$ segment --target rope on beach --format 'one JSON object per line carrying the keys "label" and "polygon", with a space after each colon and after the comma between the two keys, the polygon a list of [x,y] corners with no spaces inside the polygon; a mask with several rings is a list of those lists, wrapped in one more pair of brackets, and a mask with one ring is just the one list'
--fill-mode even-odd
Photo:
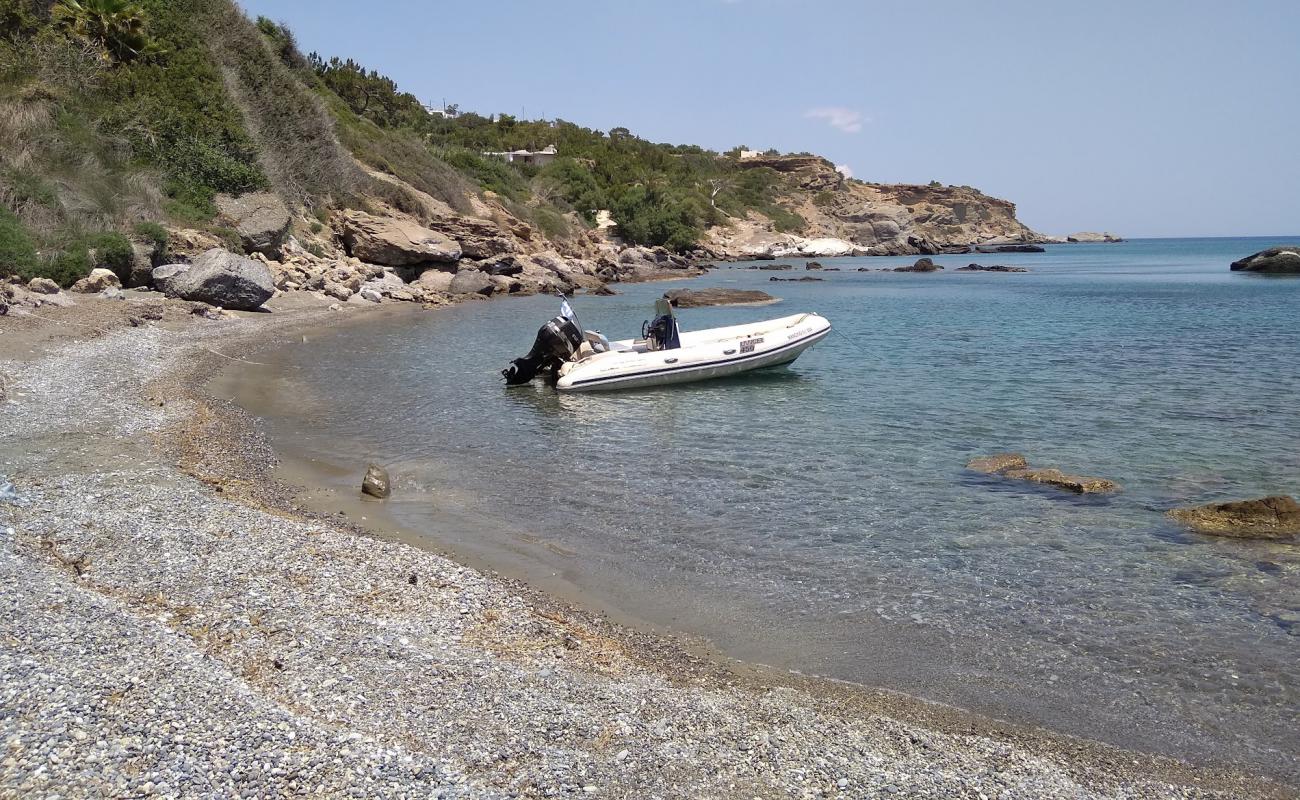
{"label": "rope on beach", "polygon": [[240,358],[227,355],[219,352],[210,348],[204,347],[203,349],[214,355],[234,361],[236,361],[252,365],[265,366],[270,366],[262,362],[255,362]]}

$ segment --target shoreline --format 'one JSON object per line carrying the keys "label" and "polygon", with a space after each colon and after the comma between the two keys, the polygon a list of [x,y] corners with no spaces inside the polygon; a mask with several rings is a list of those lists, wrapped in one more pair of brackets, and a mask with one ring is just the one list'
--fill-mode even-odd
{"label": "shoreline", "polygon": [[[476,715],[518,715],[512,701],[534,710],[559,697],[569,697],[568,714],[590,694],[615,697],[621,727],[608,737],[673,741],[696,756],[671,769],[623,746],[605,760],[589,757],[591,777],[559,784],[545,735],[506,762],[552,762],[551,772],[522,765],[524,776],[505,779],[499,760],[443,762],[447,754],[409,735],[440,729],[419,718],[404,726],[406,755],[431,758],[482,793],[553,787],[561,794],[582,792],[588,784],[618,796],[614,783],[670,795],[686,786],[708,796],[746,796],[817,787],[828,796],[855,796],[893,784],[910,796],[976,796],[977,792],[1072,796],[1287,796],[1289,787],[1228,770],[1194,766],[984,717],[898,694],[737,663],[678,638],[635,630],[511,579],[460,566],[463,557],[376,536],[348,521],[303,509],[295,491],[270,470],[277,456],[243,411],[208,394],[206,381],[229,352],[252,352],[245,346],[362,318],[319,310],[243,317],[237,322],[175,330],[115,331],[80,344],[44,343],[23,372],[57,372],[41,379],[48,395],[93,396],[114,407],[74,414],[61,424],[20,397],[0,425],[0,440],[15,438],[15,426],[37,421],[62,430],[41,462],[28,450],[10,478],[57,518],[83,518],[98,526],[94,509],[80,509],[65,487],[85,488],[103,480],[105,461],[116,478],[143,467],[122,463],[128,454],[139,455],[153,479],[169,484],[150,500],[161,504],[172,492],[196,507],[219,506],[209,517],[235,516],[248,529],[271,528],[286,541],[228,531],[190,532],[199,555],[179,548],[159,554],[140,546],[141,530],[124,542],[35,521],[6,505],[6,551],[65,593],[103,596],[123,604],[119,613],[139,624],[164,628],[192,650],[222,666],[260,664],[255,675],[244,674],[245,689],[304,724],[326,720],[383,744],[385,715],[358,713],[344,720],[276,684],[295,670],[286,656],[264,657],[281,646],[257,630],[224,650],[189,628],[200,617],[209,631],[263,627],[187,602],[184,621],[150,619],[148,562],[176,558],[182,561],[174,576],[196,584],[190,599],[223,594],[197,567],[225,556],[223,542],[234,541],[250,555],[266,556],[258,547],[275,546],[289,561],[253,561],[251,567],[283,572],[294,557],[282,549],[317,537],[359,571],[340,580],[359,579],[386,600],[377,609],[360,607],[358,599],[329,598],[330,607],[356,626],[373,613],[414,631],[428,622],[399,613],[413,602],[431,618],[461,623],[457,642],[420,630],[447,650],[493,655],[494,670],[521,672],[470,679],[457,690],[537,683],[535,695],[477,707]],[[431,649],[408,643],[398,649],[420,650],[366,683],[366,691],[437,698],[419,679],[442,674]],[[771,718],[774,697],[783,714],[800,722],[785,732],[814,742],[765,737],[777,763],[796,769],[754,769],[755,746],[743,747],[730,728]],[[660,721],[682,714],[702,724],[690,735],[663,733],[635,710],[656,701],[643,693],[638,707],[622,695],[649,686],[675,695]],[[484,603],[457,606],[445,595],[429,605],[399,595],[421,571],[451,578],[438,593],[483,596]],[[125,359],[133,369],[106,378],[85,367],[109,357]],[[94,428],[107,422],[116,433],[114,453],[96,452]],[[342,662],[365,651],[363,635],[331,656]],[[253,613],[280,615],[284,606],[245,598]],[[579,732],[566,732],[565,753],[584,753]],[[841,762],[818,755],[845,747],[859,755]],[[63,564],[80,549],[90,566],[70,571]],[[293,637],[311,638],[301,621],[284,620]],[[708,705],[730,708],[735,720],[710,717]],[[0,769],[0,784],[18,788],[8,767]],[[873,784],[868,767],[884,770],[890,780]],[[732,774],[730,787],[711,782],[724,768]],[[393,786],[430,786],[402,774]],[[384,557],[416,569],[398,576]],[[254,656],[232,657],[252,638]],[[87,394],[85,385],[105,379],[115,382]],[[32,524],[58,535],[33,539]],[[301,672],[313,674],[317,660],[305,657]],[[293,577],[312,582],[314,574],[303,568]],[[22,388],[25,377],[10,370],[12,384]],[[566,673],[535,664],[563,662]],[[731,748],[720,754],[717,730]],[[139,391],[130,388],[130,377],[143,377]],[[284,592],[272,581],[258,591]],[[314,566],[338,572],[329,559]],[[467,632],[479,650],[464,645]]]}

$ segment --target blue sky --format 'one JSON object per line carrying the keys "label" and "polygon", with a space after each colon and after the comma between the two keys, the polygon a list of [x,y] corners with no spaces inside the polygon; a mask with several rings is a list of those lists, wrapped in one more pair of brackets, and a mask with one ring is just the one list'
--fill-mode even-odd
{"label": "blue sky", "polygon": [[835,0],[662,0],[658,2],[433,2],[241,0],[247,12],[289,23],[304,50],[353,58],[388,75],[427,103],[458,103],[462,109],[564,119],[603,130],[624,125],[647,139],[726,149],[737,144],[823,154],[865,180],[968,184],[1017,203],[1021,220],[1045,234],[1108,229],[1127,236],[1300,234],[1300,2],[842,2]]}

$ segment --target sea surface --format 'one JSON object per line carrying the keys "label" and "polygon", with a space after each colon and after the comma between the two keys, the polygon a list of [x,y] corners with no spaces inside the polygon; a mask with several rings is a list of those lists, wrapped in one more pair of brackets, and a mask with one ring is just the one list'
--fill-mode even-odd
{"label": "sea surface", "polygon": [[[404,528],[545,587],[562,582],[615,614],[698,636],[738,658],[911,694],[1126,746],[1296,779],[1300,774],[1300,544],[1241,541],[1186,533],[1162,514],[1171,506],[1300,492],[1300,280],[1229,273],[1228,262],[1297,236],[1265,239],[1185,239],[1049,246],[1047,253],[935,256],[946,271],[930,274],[879,272],[913,258],[819,259],[837,272],[770,272],[729,264],[698,280],[619,286],[620,296],[574,298],[583,325],[619,338],[635,335],[663,290],[680,287],[761,288],[783,299],[777,306],[680,310],[682,329],[713,327],[805,311],[825,314],[837,331],[787,369],[684,387],[562,397],[544,385],[507,390],[497,372],[531,346],[537,328],[558,311],[558,299],[544,296],[465,304],[445,311],[360,322],[263,356],[258,409],[277,448],[328,465],[340,493],[353,494],[367,459],[391,466],[398,497],[388,508]],[[1094,499],[965,471],[968,458],[1006,450],[1022,451],[1033,464],[1117,480],[1123,492]],[[957,273],[970,261],[1028,267],[1028,274]],[[809,274],[819,282],[769,282]]]}

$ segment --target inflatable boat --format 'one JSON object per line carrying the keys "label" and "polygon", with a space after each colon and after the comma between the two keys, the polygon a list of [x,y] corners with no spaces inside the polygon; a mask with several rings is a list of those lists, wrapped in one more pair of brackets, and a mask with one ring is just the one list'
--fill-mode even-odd
{"label": "inflatable boat", "polygon": [[610,341],[596,331],[582,331],[566,302],[563,313],[542,326],[530,354],[516,360],[502,372],[508,384],[515,385],[530,382],[536,375],[549,372],[557,389],[564,392],[598,391],[637,388],[707,380],[788,364],[831,332],[830,322],[816,313],[804,313],[758,322],[681,333],[675,315],[663,299],[657,305],[655,321],[644,324],[642,338]]}

